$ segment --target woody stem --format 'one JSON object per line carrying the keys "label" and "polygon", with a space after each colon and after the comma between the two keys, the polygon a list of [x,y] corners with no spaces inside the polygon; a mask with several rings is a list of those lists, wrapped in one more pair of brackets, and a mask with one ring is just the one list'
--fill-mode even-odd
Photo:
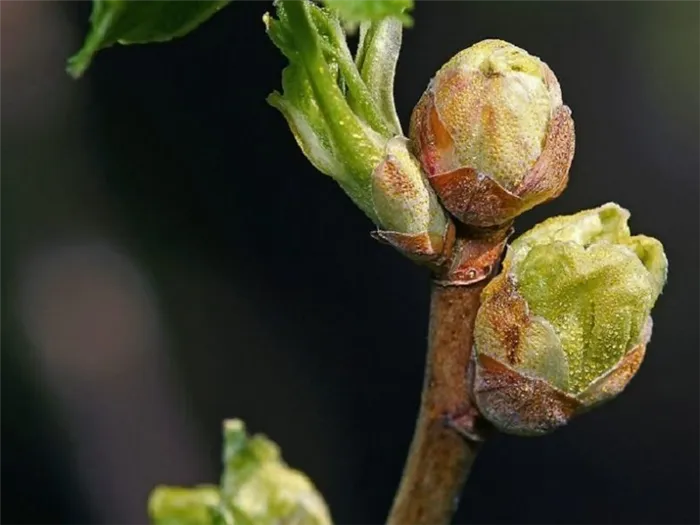
{"label": "woody stem", "polygon": [[433,285],[430,315],[429,342],[421,406],[412,443],[403,475],[388,521],[389,525],[437,525],[449,523],[457,505],[461,491],[479,449],[479,441],[461,434],[449,423],[459,420],[460,415],[473,413],[475,409],[470,398],[467,372],[471,354],[474,320],[479,304],[479,295],[484,286],[483,282],[467,286]]}

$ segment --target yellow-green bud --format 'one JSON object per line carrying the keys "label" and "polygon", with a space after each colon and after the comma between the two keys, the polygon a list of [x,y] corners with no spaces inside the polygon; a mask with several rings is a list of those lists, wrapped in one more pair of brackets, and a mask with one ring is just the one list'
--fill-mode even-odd
{"label": "yellow-green bud", "polygon": [[502,271],[484,290],[475,326],[475,399],[482,414],[504,432],[526,435],[536,435],[548,432],[564,424],[573,416],[610,399],[621,392],[640,366],[651,331],[650,312],[666,281],[667,262],[661,242],[643,235],[631,236],[627,223],[629,212],[615,204],[609,203],[598,208],[545,221],[524,234],[509,247]]}
{"label": "yellow-green bud", "polygon": [[505,223],[524,211],[557,196],[565,187],[574,149],[574,131],[569,108],[563,105],[561,92],[557,78],[545,63],[521,49],[501,40],[485,40],[457,54],[440,69],[413,111],[410,134],[413,148],[443,204],[453,215],[466,224],[486,227]]}
{"label": "yellow-green bud", "polygon": [[149,500],[149,514],[153,525],[273,525],[287,524],[304,525],[331,525],[331,518],[325,502],[308,477],[299,471],[291,468],[282,460],[279,447],[263,435],[248,436],[243,422],[235,419],[224,421],[224,448],[223,455],[224,471],[219,486],[201,486],[192,488],[170,487],[156,487]]}
{"label": "yellow-green bud", "polygon": [[279,447],[263,435],[247,436],[243,422],[239,420],[229,420],[224,423],[225,448],[224,453],[224,472],[221,484],[221,497],[236,514],[245,517],[246,522],[258,525],[274,525],[287,522],[303,525],[331,525],[330,514],[323,499],[307,476],[297,470],[290,468],[281,458]]}

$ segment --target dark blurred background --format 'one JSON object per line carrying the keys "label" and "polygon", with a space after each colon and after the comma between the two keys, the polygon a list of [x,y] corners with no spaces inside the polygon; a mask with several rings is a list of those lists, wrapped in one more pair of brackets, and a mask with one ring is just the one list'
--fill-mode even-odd
{"label": "dark blurred background", "polygon": [[[4,523],[145,523],[146,497],[155,483],[190,484],[218,479],[221,420],[242,417],[252,431],[268,433],[282,446],[287,462],[309,474],[327,499],[338,524],[381,523],[391,503],[412,434],[422,379],[429,292],[428,274],[370,238],[371,225],[330,180],[315,172],[299,151],[281,116],[264,102],[267,93],[279,87],[283,59],[264,34],[261,18],[269,2],[235,2],[191,35],[169,44],[112,48],[99,54],[84,79],[74,82],[64,72],[64,61],[78,48],[87,29],[89,2],[2,2],[2,518]],[[663,239],[670,262],[670,281],[654,312],[654,333],[644,366],[622,397],[548,437],[529,439],[499,436],[484,445],[455,521],[474,523],[698,523],[699,517],[699,127],[700,3],[664,2],[418,2],[413,29],[406,31],[397,80],[397,103],[404,123],[435,70],[456,52],[485,37],[504,38],[543,58],[556,72],[577,125],[577,151],[567,192],[517,221],[520,232],[548,216],[617,201],[632,211],[631,228]]]}

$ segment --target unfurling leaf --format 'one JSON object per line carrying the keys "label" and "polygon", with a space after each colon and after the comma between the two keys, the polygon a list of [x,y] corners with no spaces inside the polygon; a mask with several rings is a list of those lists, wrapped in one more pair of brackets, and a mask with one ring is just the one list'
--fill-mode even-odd
{"label": "unfurling leaf", "polygon": [[187,34],[225,6],[231,0],[94,0],[92,14],[90,19],[91,29],[80,51],[69,60],[67,70],[75,78],[80,77],[89,66],[95,54],[100,50],[111,46],[116,43],[125,44],[164,42]]}
{"label": "unfurling leaf", "polygon": [[[267,32],[273,42],[289,60],[290,64],[283,72],[283,93],[273,92],[268,99],[269,103],[283,114],[302,150],[316,168],[335,179],[359,207],[377,224],[377,218],[372,206],[371,193],[371,173],[381,160],[385,144],[394,134],[376,106],[354,63],[338,20],[332,12],[305,0],[301,1],[276,2],[277,19],[267,14],[263,18]],[[345,87],[358,101],[358,112],[353,111],[346,98]]]}

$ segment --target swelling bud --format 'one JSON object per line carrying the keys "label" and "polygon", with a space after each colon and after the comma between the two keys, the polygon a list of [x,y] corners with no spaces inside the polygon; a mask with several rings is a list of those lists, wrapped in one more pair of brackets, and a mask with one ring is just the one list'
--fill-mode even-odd
{"label": "swelling bud", "polygon": [[413,150],[445,208],[460,221],[470,226],[487,227],[505,224],[521,213],[560,194],[566,186],[574,151],[574,127],[569,108],[563,104],[560,86],[554,74],[545,63],[521,49],[501,40],[485,40],[457,54],[439,70],[415,108],[411,119],[410,136]]}
{"label": "swelling bud", "polygon": [[666,281],[667,261],[660,241],[643,235],[631,236],[627,223],[629,212],[615,204],[609,203],[598,208],[547,220],[525,233],[509,247],[501,273],[484,289],[475,324],[475,363],[474,398],[482,415],[503,432],[524,435],[541,435],[567,423],[571,417],[613,398],[623,390],[640,367],[651,332],[651,311]]}

